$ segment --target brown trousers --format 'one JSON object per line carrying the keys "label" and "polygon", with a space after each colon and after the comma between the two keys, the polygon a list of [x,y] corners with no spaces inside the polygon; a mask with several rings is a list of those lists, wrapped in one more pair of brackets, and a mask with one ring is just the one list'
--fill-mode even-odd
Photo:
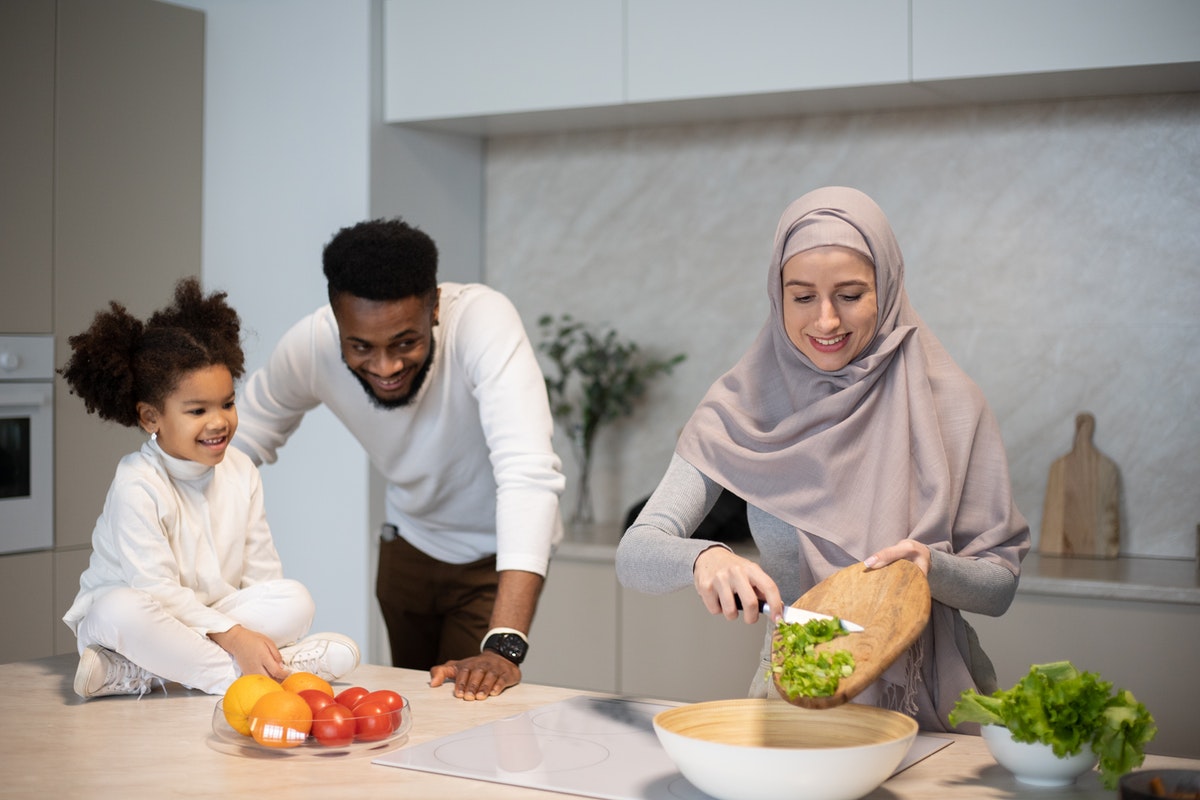
{"label": "brown trousers", "polygon": [[482,640],[488,629],[497,591],[498,577],[494,555],[466,564],[449,564],[430,557],[399,536],[389,541],[381,541],[376,587],[376,594],[387,629],[393,666],[424,670],[447,661],[479,655]]}

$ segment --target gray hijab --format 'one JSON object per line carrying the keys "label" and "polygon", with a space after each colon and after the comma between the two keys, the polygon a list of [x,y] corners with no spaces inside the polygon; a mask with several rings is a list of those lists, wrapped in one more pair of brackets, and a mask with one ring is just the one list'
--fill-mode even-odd
{"label": "gray hijab", "polygon": [[[994,561],[1016,573],[1028,543],[1028,527],[1013,503],[1006,456],[996,423],[979,389],[956,365],[910,305],[905,291],[903,258],[887,218],[873,200],[853,188],[829,187],[810,192],[789,205],[780,219],[766,281],[771,313],[746,355],[714,383],[682,431],[676,452],[705,474],[756,507],[796,527],[799,538],[799,566],[805,588],[891,544],[910,537],[935,550]],[[781,273],[783,261],[804,249],[831,244],[851,247],[867,256],[875,266],[878,313],[874,339],[849,365],[835,372],[820,370],[789,340],[783,325]],[[931,622],[917,648],[925,663],[908,665],[928,678],[917,689],[918,720],[929,727],[949,728],[945,718],[962,689],[972,685],[968,634],[959,612],[935,602]]]}

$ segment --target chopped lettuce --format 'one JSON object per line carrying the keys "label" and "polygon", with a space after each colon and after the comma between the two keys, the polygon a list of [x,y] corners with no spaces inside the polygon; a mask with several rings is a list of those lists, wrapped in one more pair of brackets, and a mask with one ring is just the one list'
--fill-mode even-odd
{"label": "chopped lettuce", "polygon": [[802,696],[817,697],[830,696],[835,693],[841,678],[849,676],[854,671],[854,659],[850,651],[841,651],[817,653],[815,648],[819,644],[846,635],[838,618],[816,619],[803,623],[779,622],[778,627],[779,636],[773,652],[772,669],[789,700]]}
{"label": "chopped lettuce", "polygon": [[1140,765],[1144,759],[1144,747],[1157,733],[1153,718],[1128,690],[1113,691],[1112,683],[1101,681],[1096,673],[1080,672],[1068,660],[1033,666],[1028,674],[1010,689],[982,695],[971,688],[963,692],[949,716],[951,724],[970,722],[1008,727],[1015,741],[1027,743],[1039,742],[1051,746],[1056,756],[1063,757],[1079,753],[1086,746],[1098,756],[1102,782],[1106,788],[1114,789],[1121,775]]}

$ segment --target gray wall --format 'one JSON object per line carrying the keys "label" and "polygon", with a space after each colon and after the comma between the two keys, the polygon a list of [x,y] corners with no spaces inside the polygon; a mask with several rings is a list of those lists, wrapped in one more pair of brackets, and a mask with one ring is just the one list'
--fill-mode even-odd
{"label": "gray wall", "polygon": [[[486,170],[486,279],[514,300],[532,331],[541,313],[565,311],[583,319],[608,323],[659,355],[685,351],[689,357],[674,376],[658,384],[636,417],[601,434],[593,487],[598,517],[618,521],[628,506],[651,491],[668,461],[676,434],[709,384],[737,359],[765,319],[765,268],[778,215],[789,201],[818,185],[849,184],[870,193],[889,214],[906,258],[908,287],[914,306],[985,393],[1001,422],[1018,503],[1037,535],[1049,466],[1072,447],[1075,413],[1090,410],[1097,417],[1096,445],[1121,468],[1126,525],[1123,550],[1132,554],[1193,557],[1200,514],[1200,420],[1195,411],[1200,391],[1195,352],[1200,342],[1200,229],[1194,216],[1200,205],[1200,95],[1191,94],[847,115],[636,130],[510,137],[488,140]],[[563,446],[567,470],[576,469]]]}

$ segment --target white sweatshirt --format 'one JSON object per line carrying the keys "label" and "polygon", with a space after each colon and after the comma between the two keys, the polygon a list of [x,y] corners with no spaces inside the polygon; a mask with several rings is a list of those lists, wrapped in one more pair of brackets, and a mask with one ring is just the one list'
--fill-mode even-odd
{"label": "white sweatshirt", "polygon": [[209,607],[237,590],[268,580],[283,578],[282,568],[264,513],[261,482],[257,467],[242,453],[230,448],[216,468],[166,455],[154,440],[148,440],[141,449],[122,458],[94,529],[89,567],[81,575],[79,593],[63,620],[75,633],[96,597],[120,585],[147,592],[171,615],[202,635],[229,630],[236,621]]}
{"label": "white sweatshirt", "polygon": [[248,378],[239,403],[239,429],[233,443],[259,463],[270,463],[309,410],[324,403],[355,436],[387,482],[387,518],[409,542],[432,557],[450,563],[467,563],[495,553],[498,570],[520,570],[545,575],[552,549],[563,537],[558,499],[564,487],[560,461],[551,446],[552,424],[543,376],[516,309],[503,295],[483,285],[442,283],[432,368],[411,404],[393,410],[376,407],[342,360],[337,324],[328,304],[306,317],[286,332],[265,365]]}

